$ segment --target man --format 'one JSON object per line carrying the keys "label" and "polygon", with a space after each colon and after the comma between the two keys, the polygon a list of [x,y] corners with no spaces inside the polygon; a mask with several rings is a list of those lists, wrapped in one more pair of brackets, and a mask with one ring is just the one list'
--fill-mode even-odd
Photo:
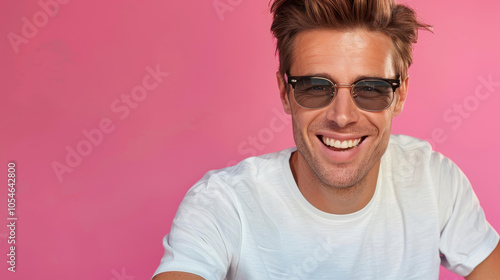
{"label": "man", "polygon": [[170,232],[164,239],[165,253],[153,279],[438,279],[440,264],[467,279],[500,279],[500,259],[499,236],[487,222],[467,179],[450,160],[431,150],[429,143],[406,136],[390,136],[392,119],[402,111],[408,91],[408,68],[412,62],[411,45],[416,42],[418,28],[431,28],[417,21],[413,10],[388,0],[276,0],[271,7],[274,19],[271,29],[277,40],[280,63],[277,79],[284,110],[291,115],[296,148],[244,160],[234,167],[210,172],[190,189],[180,206]]}

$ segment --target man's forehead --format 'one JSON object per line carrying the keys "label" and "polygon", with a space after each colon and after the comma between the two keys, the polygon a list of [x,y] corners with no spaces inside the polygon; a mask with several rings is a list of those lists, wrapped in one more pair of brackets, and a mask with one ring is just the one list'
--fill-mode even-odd
{"label": "man's forehead", "polygon": [[[372,75],[372,74],[393,76],[394,72],[393,53],[393,45],[391,40],[387,35],[362,29],[347,30],[343,31],[328,29],[306,30],[298,34],[294,43],[294,48],[291,68],[300,72],[307,71],[322,73],[334,71],[348,71],[354,68],[363,68],[372,73],[357,73],[364,75]],[[304,73],[296,73],[294,74],[307,75]]]}

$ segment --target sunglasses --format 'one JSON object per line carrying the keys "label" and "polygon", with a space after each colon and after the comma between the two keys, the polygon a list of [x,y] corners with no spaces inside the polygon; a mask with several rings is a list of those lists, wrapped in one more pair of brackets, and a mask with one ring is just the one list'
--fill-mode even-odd
{"label": "sunglasses", "polygon": [[328,79],[323,77],[303,76],[288,76],[288,82],[292,87],[294,91],[294,98],[298,105],[307,109],[319,109],[328,106],[334,99],[338,92],[338,88],[351,88],[351,95],[356,106],[362,110],[371,111],[382,111],[389,107],[392,103],[394,98],[396,89],[400,86],[400,79],[367,78],[356,81],[354,84],[337,84]]}

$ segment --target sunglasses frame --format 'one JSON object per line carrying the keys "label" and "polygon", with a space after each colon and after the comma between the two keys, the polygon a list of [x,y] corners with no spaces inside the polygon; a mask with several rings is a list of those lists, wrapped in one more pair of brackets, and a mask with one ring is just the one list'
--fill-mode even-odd
{"label": "sunglasses frame", "polygon": [[[295,85],[301,80],[307,78],[312,78],[325,80],[332,84],[334,89],[332,93],[333,96],[329,102],[325,105],[320,107],[314,108],[305,107],[297,102],[294,93],[294,99],[297,104],[301,107],[307,109],[320,109],[324,108],[328,106],[332,103],[336,96],[337,88],[351,88],[351,96],[356,106],[364,111],[375,112],[383,111],[384,110],[391,106],[394,100],[396,90],[400,87],[401,83],[398,75],[398,79],[388,79],[376,77],[366,77],[358,80],[351,84],[334,83],[333,81],[327,78],[319,76],[290,76],[286,75],[288,79],[287,78],[287,83],[291,85],[295,93]],[[354,98],[356,97],[354,94],[354,87],[359,83],[363,81],[375,81],[383,81],[387,83],[392,87],[393,93],[392,98],[390,102],[385,108],[377,110],[372,110],[363,108],[358,105]]]}

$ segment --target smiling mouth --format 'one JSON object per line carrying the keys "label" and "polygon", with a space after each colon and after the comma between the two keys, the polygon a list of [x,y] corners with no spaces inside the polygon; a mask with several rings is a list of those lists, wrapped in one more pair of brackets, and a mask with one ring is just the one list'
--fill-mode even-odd
{"label": "smiling mouth", "polygon": [[332,150],[339,151],[345,151],[356,148],[366,137],[366,136],[355,139],[345,140],[342,141],[326,137],[327,136],[318,136],[321,140],[325,146],[326,146]]}

